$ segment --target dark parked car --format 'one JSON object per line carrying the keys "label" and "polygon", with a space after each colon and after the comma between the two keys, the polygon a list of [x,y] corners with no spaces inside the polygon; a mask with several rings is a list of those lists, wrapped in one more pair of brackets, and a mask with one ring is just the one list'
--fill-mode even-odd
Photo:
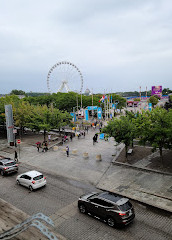
{"label": "dark parked car", "polygon": [[9,174],[13,172],[18,172],[18,164],[16,163],[17,162],[11,159],[0,159],[0,173],[3,177],[4,174]]}
{"label": "dark parked car", "polygon": [[102,192],[98,193],[92,193],[85,195],[81,196],[78,201],[78,207],[81,213],[90,213],[90,214],[106,221],[108,225],[112,227],[120,225],[126,225],[133,221],[133,220],[135,216],[134,209],[131,203],[128,199],[116,194],[109,192]]}

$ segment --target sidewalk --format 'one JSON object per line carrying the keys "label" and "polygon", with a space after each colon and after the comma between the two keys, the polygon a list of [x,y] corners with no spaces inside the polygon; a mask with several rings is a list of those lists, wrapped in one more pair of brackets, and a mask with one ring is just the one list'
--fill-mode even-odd
{"label": "sidewalk", "polygon": [[[100,139],[94,146],[92,138],[97,131],[90,131],[83,139],[83,137],[79,139],[75,137],[72,142],[67,142],[56,151],[51,150],[45,153],[37,152],[36,146],[29,145],[22,143],[20,147],[21,151],[21,156],[20,160],[21,164],[28,164],[46,172],[46,171],[69,178],[91,183],[101,189],[108,190],[149,205],[172,212],[172,174],[160,173],[146,169],[146,171],[142,160],[142,165],[138,162],[132,166],[129,167],[124,164],[114,164],[114,155],[117,155],[121,151],[122,145],[116,149],[114,139],[112,137],[109,142]],[[13,158],[13,154],[10,154],[0,151],[0,155],[8,156]],[[65,148],[68,144],[69,148],[69,157],[66,156]],[[95,160],[98,154],[101,154],[102,161]],[[88,158],[83,157],[84,152],[88,153]],[[71,154],[73,150],[75,150],[75,154]],[[144,162],[149,161],[145,159]]]}
{"label": "sidewalk", "polygon": [[172,212],[172,188],[170,184],[172,181],[172,176],[164,174],[154,172],[150,171],[146,171],[143,169],[136,169],[122,165],[120,166],[115,165],[110,168],[103,177],[98,183],[97,186],[99,189],[106,190],[122,195],[134,200],[162,209],[167,211]]}

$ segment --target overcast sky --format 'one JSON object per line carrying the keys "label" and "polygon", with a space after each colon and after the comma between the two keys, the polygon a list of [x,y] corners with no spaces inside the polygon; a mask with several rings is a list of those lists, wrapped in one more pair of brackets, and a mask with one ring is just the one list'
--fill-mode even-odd
{"label": "overcast sky", "polygon": [[[61,61],[68,61],[76,65],[83,75],[83,91],[88,88],[94,92],[100,92],[139,91],[139,86],[141,86],[143,91],[148,87],[159,85],[172,89],[172,0],[26,0],[0,0],[0,93],[8,93],[13,89],[20,89],[27,92],[31,91],[36,92],[48,92],[47,85],[47,74],[52,66]],[[57,79],[58,84],[53,86],[56,92],[61,80]],[[56,81],[54,73],[53,80]]]}

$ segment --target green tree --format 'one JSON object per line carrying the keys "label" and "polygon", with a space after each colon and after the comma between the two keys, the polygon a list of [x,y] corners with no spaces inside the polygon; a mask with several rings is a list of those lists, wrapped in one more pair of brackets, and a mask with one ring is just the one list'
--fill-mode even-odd
{"label": "green tree", "polygon": [[44,142],[46,138],[46,132],[52,129],[56,128],[58,129],[68,124],[72,118],[69,113],[60,111],[59,109],[55,109],[52,105],[49,109],[46,105],[43,106],[39,105],[35,106],[33,105],[32,104],[31,109],[26,126],[33,130],[39,131],[42,130],[44,131]]}
{"label": "green tree", "polygon": [[26,95],[26,93],[24,91],[15,89],[11,91],[10,94],[11,95]]}
{"label": "green tree", "polygon": [[145,112],[144,113],[139,115],[136,121],[137,128],[139,132],[140,138],[140,144],[144,144],[147,142],[149,142],[153,148],[153,150],[159,149],[160,153],[160,157],[163,164],[163,159],[162,150],[163,148],[167,149],[171,149],[172,145],[172,110],[169,111],[169,112],[164,109],[160,108],[155,108],[157,109],[153,109],[150,113],[149,111]]}
{"label": "green tree", "polygon": [[20,101],[20,99],[15,95],[10,96],[6,95],[5,97],[1,97],[0,100],[0,125],[5,125],[5,105],[11,104],[13,107],[18,105],[18,104]]}
{"label": "green tree", "polygon": [[24,129],[27,125],[28,120],[31,109],[31,105],[30,104],[23,101],[20,101],[17,105],[13,105],[13,115],[15,126],[16,126],[20,127],[21,131],[21,135],[22,134]]}
{"label": "green tree", "polygon": [[129,118],[125,116],[121,116],[120,119],[114,119],[108,123],[108,124],[106,127],[102,129],[102,132],[107,133],[109,136],[114,137],[114,138],[117,143],[121,143],[121,142],[125,144],[126,158],[127,160],[127,154],[129,145],[131,144],[133,139],[135,135],[135,125]]}
{"label": "green tree", "polygon": [[169,88],[164,88],[162,91],[162,95],[169,95],[167,94],[172,93],[172,89],[171,91]]}
{"label": "green tree", "polygon": [[153,109],[154,107],[158,102],[158,100],[155,96],[151,96],[149,99],[149,103],[152,103]]}

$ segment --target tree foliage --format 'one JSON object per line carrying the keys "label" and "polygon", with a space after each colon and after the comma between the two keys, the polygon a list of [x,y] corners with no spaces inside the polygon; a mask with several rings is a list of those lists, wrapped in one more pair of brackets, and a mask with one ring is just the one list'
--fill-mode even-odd
{"label": "tree foliage", "polygon": [[24,91],[15,89],[11,91],[10,94],[11,95],[26,95],[26,93]]}
{"label": "tree foliage", "polygon": [[152,103],[153,109],[154,107],[158,102],[158,98],[154,96],[152,96],[149,98],[149,102]]}
{"label": "tree foliage", "polygon": [[129,145],[132,143],[133,139],[135,136],[135,126],[132,120],[127,116],[121,116],[120,119],[114,119],[108,123],[108,125],[104,128],[103,128],[102,132],[107,133],[109,136],[114,137],[114,138],[117,143],[121,143],[121,142],[125,144],[126,156],[127,159],[127,153]]}
{"label": "tree foliage", "polygon": [[147,142],[152,146],[153,150],[159,149],[160,154],[160,158],[163,159],[163,155],[162,152],[163,148],[168,149],[172,149],[172,111],[171,109],[168,111],[162,108],[157,107],[151,111],[143,111],[145,112],[135,114],[131,112],[126,112],[126,116],[121,116],[120,119],[115,119],[109,122],[108,124],[102,131],[106,133],[115,138],[118,143],[122,142],[125,144],[126,152],[127,157],[127,151],[128,147],[132,142],[134,138],[139,137],[139,142],[142,146]]}
{"label": "tree foliage", "polygon": [[[81,95],[77,93],[73,92],[65,93],[58,92],[57,94],[53,93],[52,95],[47,95],[35,97],[27,97],[23,100],[30,102],[28,103],[36,105],[38,104],[43,105],[47,105],[47,107],[50,107],[52,105],[56,108],[60,110],[65,110],[69,112],[72,112],[75,107],[77,106],[81,107]],[[120,110],[121,109],[126,106],[126,99],[118,95],[114,94],[112,94],[112,98],[113,102],[118,100],[118,104],[117,106]],[[92,106],[92,95],[88,96],[82,95],[82,107],[85,108],[88,106]],[[98,101],[101,99],[102,95],[100,94],[94,94],[93,97],[93,105],[96,106],[100,106],[103,108],[104,108],[104,104]]]}
{"label": "tree foliage", "polygon": [[52,104],[48,104],[49,108],[46,104],[39,105],[41,104],[32,104],[28,101],[21,99],[20,99],[15,95],[10,95],[12,96],[8,96],[1,98],[0,99],[0,124],[4,126],[5,120],[5,105],[7,104],[11,104],[13,109],[13,112],[14,124],[22,130],[26,127],[27,127],[33,130],[33,129],[37,131],[44,130],[45,133],[51,129],[55,128],[59,128],[68,124],[72,118],[70,114],[68,112],[59,110],[59,109],[54,108]]}
{"label": "tree foliage", "polygon": [[159,149],[161,159],[163,159],[162,152],[163,148],[167,149],[171,149],[172,147],[172,110],[169,111],[169,112],[164,109],[160,108],[156,108],[151,111],[151,112],[147,111],[140,114],[136,120],[136,125],[139,133],[140,139],[140,143],[142,144],[146,144],[144,143],[149,142],[153,148],[153,150]]}

